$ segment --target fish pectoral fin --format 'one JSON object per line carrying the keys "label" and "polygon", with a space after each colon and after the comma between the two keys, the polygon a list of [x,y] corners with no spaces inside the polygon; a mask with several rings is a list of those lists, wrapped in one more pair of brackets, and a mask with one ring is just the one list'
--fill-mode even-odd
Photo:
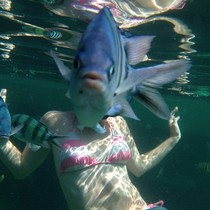
{"label": "fish pectoral fin", "polygon": [[35,151],[39,150],[41,147],[48,149],[50,149],[50,145],[45,141],[39,144],[39,145],[31,143],[32,142],[28,142],[27,145],[28,146],[30,150]]}
{"label": "fish pectoral fin", "polygon": [[130,105],[124,98],[120,98],[120,99],[118,98],[111,108],[109,110],[107,113],[108,116],[115,116],[119,115],[130,118],[137,120],[139,120],[139,119],[136,115],[132,109]]}
{"label": "fish pectoral fin", "polygon": [[70,82],[71,72],[71,70],[66,66],[64,64],[55,53],[55,52],[51,50],[50,53],[51,56],[54,60],[57,65],[58,68],[61,74],[64,78],[66,80],[69,82]]}
{"label": "fish pectoral fin", "polygon": [[35,152],[36,151],[40,149],[41,147],[41,146],[30,143],[27,143],[27,146],[30,150]]}
{"label": "fish pectoral fin", "polygon": [[123,106],[122,104],[123,107],[122,112],[122,116],[134,119],[135,120],[139,120],[139,119],[134,112],[130,105],[127,101],[124,101]]}
{"label": "fish pectoral fin", "polygon": [[121,114],[119,113],[122,113],[122,109],[123,109],[121,104],[115,104],[117,105],[113,105],[109,110],[108,109],[107,116],[113,116],[113,117]]}
{"label": "fish pectoral fin", "polygon": [[168,120],[170,117],[170,111],[167,105],[159,92],[153,88],[142,86],[137,86],[134,92],[133,91],[133,96],[139,101],[148,109],[152,112],[157,116],[162,119]]}
{"label": "fish pectoral fin", "polygon": [[145,82],[147,83],[155,86],[155,85],[160,87],[161,86],[171,82],[175,80],[180,76],[182,75],[191,68],[191,64],[189,61],[179,60],[174,60],[167,63],[162,64],[152,67],[148,67],[146,71],[151,73],[150,74],[146,79],[145,77]]}
{"label": "fish pectoral fin", "polygon": [[116,95],[121,94],[129,90],[130,90],[137,85],[146,84],[149,86],[154,87],[159,87],[165,84],[172,82],[191,68],[191,65],[189,61],[183,61],[177,60],[179,61],[174,61],[169,63],[161,64],[152,67],[148,67],[137,69],[136,70],[130,67],[129,75],[128,76],[120,85],[115,92]]}
{"label": "fish pectoral fin", "polygon": [[149,51],[151,44],[151,43],[155,36],[133,36],[135,37],[125,38],[125,48],[127,52],[128,62],[131,65],[135,65],[139,63],[144,60],[145,57],[147,52]]}
{"label": "fish pectoral fin", "polygon": [[24,126],[25,125],[21,124],[17,126],[12,128],[11,132],[11,136],[14,135],[20,131]]}

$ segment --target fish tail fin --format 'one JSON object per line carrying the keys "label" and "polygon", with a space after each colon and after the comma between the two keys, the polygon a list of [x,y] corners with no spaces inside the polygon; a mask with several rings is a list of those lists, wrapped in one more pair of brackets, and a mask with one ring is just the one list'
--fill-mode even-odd
{"label": "fish tail fin", "polygon": [[11,136],[14,135],[20,131],[24,126],[25,125],[21,124],[17,126],[12,128],[11,132]]}

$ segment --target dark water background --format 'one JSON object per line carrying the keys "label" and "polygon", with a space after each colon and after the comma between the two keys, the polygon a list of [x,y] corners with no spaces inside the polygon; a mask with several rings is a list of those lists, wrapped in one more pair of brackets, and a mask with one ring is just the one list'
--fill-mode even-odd
{"label": "dark water background", "polygon": [[[139,179],[131,177],[148,203],[163,199],[167,208],[171,210],[197,210],[210,209],[210,129],[209,125],[210,115],[210,43],[209,39],[210,35],[210,4],[209,0],[195,1],[188,1],[184,9],[167,12],[164,16],[177,18],[184,22],[191,31],[190,35],[191,39],[187,43],[187,50],[179,48],[180,40],[186,36],[175,33],[171,24],[163,21],[156,21],[131,28],[126,31],[136,34],[157,34],[149,55],[155,60],[147,63],[151,64],[168,59],[175,59],[182,54],[192,61],[193,66],[188,75],[180,80],[164,87],[161,91],[170,108],[179,106],[180,128],[182,132],[182,139],[169,155],[156,167]],[[71,102],[64,96],[67,86],[59,74],[54,62],[47,54],[50,49],[55,49],[62,59],[67,61],[67,65],[71,64],[75,51],[68,47],[64,47],[43,37],[27,35],[23,28],[26,23],[43,28],[61,27],[65,25],[69,29],[80,33],[84,31],[86,23],[75,19],[57,16],[39,4],[32,2],[20,0],[12,1],[0,0],[0,87],[8,89],[7,102],[11,113],[24,113],[39,118],[48,110],[71,110]],[[4,166],[0,163],[0,173],[5,175],[5,179],[0,184],[0,210],[65,210],[67,207],[56,177],[51,155],[41,167],[26,179],[19,181],[15,180]],[[167,123],[155,117],[148,111],[138,104],[134,103],[133,107],[142,121],[139,122],[128,120],[131,129],[141,152],[145,152],[157,145],[168,136]],[[16,142],[20,148],[24,146],[20,142]],[[6,7],[11,3],[11,8]]]}

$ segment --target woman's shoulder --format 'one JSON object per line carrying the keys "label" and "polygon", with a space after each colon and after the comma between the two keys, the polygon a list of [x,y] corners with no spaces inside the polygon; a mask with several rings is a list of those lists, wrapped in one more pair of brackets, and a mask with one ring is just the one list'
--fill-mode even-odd
{"label": "woman's shoulder", "polygon": [[122,116],[117,116],[113,117],[109,117],[108,119],[109,123],[114,124],[112,125],[117,124],[118,127],[123,130],[127,127],[127,124],[125,120]]}
{"label": "woman's shoulder", "polygon": [[41,122],[47,126],[48,127],[53,127],[58,124],[62,122],[71,121],[73,121],[71,120],[75,117],[75,113],[74,115],[73,111],[62,111],[52,110],[54,111],[49,111],[43,115],[41,119],[40,118],[40,122]]}
{"label": "woman's shoulder", "polygon": [[73,114],[73,111],[65,111],[51,110],[53,111],[49,111],[44,114],[41,119],[42,120],[54,118],[56,117],[57,118],[63,117],[61,118],[68,116],[68,117]]}

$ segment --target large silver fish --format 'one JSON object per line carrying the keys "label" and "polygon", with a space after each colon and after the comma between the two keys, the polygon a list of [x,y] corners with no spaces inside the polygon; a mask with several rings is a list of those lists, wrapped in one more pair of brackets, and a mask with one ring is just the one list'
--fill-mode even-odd
{"label": "large silver fish", "polygon": [[79,128],[88,127],[92,128],[99,132],[105,132],[98,123],[105,115],[121,115],[138,119],[127,101],[127,96],[132,95],[141,100],[143,104],[160,117],[164,119],[168,119],[170,115],[169,109],[158,92],[154,89],[172,81],[189,69],[191,65],[186,61],[177,61],[146,68],[134,69],[129,65],[134,65],[142,61],[149,49],[154,36],[137,36],[127,38],[118,27],[109,9],[105,7],[92,19],[82,37],[79,44],[74,62],[73,70],[69,70],[57,56],[51,51],[51,55],[54,59],[62,75],[69,83],[69,95],[71,98],[77,118]]}

